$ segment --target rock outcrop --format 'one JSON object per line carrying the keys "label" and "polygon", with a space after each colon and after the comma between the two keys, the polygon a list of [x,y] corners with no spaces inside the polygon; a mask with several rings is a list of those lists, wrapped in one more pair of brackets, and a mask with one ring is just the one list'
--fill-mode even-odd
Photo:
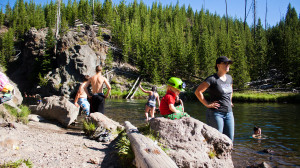
{"label": "rock outcrop", "polygon": [[107,117],[101,113],[99,112],[94,112],[96,113],[91,113],[90,116],[91,117],[93,122],[97,124],[97,126],[101,126],[111,131],[112,132],[116,131],[117,130],[122,130],[125,128],[117,122]]}
{"label": "rock outcrop", "polygon": [[79,108],[78,108],[71,102],[66,98],[62,96],[50,96],[52,97],[47,97],[43,98],[41,103],[38,105],[33,105],[29,106],[32,113],[35,114],[39,115],[47,119],[51,120],[55,120],[62,124],[62,125],[66,127],[75,121],[79,113]]}
{"label": "rock outcrop", "polygon": [[171,120],[160,117],[150,120],[150,128],[156,131],[161,139],[160,142],[166,146],[171,149],[168,153],[170,157],[174,160],[179,167],[212,167],[221,168],[225,167],[227,168],[234,167],[232,161],[231,154],[233,146],[232,142],[226,135],[222,134],[215,129],[209,126],[202,122],[191,117],[188,118],[186,117],[179,120]]}
{"label": "rock outcrop", "polygon": [[45,55],[46,36],[49,30],[45,28],[38,30],[31,28],[25,35],[25,46],[22,50],[20,56],[17,60],[20,65],[15,69],[11,71],[11,75],[16,83],[22,83],[21,91],[31,94],[39,94],[43,97],[55,95],[62,95],[66,97],[75,95],[80,82],[83,80],[84,75],[95,75],[95,67],[100,64],[104,64],[110,43],[104,40],[109,40],[107,32],[102,31],[103,34],[97,35],[98,27],[96,26],[85,26],[82,28],[72,28],[57,41],[56,55],[51,55],[51,57],[54,69],[46,75],[47,83],[45,86],[39,86],[35,83],[33,83],[33,79],[36,78],[36,70],[35,68],[36,60]]}

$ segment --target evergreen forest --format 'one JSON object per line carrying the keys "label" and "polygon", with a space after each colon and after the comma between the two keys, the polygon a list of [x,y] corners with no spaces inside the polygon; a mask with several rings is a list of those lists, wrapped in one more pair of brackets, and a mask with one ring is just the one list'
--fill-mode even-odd
{"label": "evergreen forest", "polygon": [[[225,55],[234,61],[231,67],[230,73],[233,77],[234,83],[234,88],[245,88],[247,82],[261,80],[269,77],[272,71],[281,76],[284,83],[288,83],[295,87],[300,87],[300,18],[294,7],[288,4],[285,17],[281,19],[277,25],[264,27],[260,18],[255,25],[249,25],[240,19],[213,14],[206,10],[194,11],[191,6],[168,5],[164,6],[156,1],[150,7],[141,2],[136,1],[126,4],[125,0],[117,4],[113,4],[111,0],[106,0],[102,2],[98,0],[69,0],[67,4],[60,3],[61,16],[60,35],[66,33],[69,27],[73,27],[77,18],[85,24],[92,24],[96,21],[112,31],[112,44],[122,50],[115,59],[135,65],[143,76],[153,83],[164,83],[166,79],[172,76],[176,76],[188,81],[192,81],[196,78],[204,79],[215,72],[215,61],[218,56]],[[11,59],[17,54],[17,50],[23,47],[24,35],[32,26],[38,29],[47,27],[56,28],[57,2],[51,1],[45,5],[36,4],[33,0],[26,2],[22,0],[17,0],[15,4],[7,4],[0,9],[0,26],[8,28],[6,32],[1,34],[0,41],[0,62],[3,67],[8,67]],[[48,35],[46,52],[45,56],[35,61],[41,61],[41,72],[45,73],[50,70],[47,65],[52,54],[49,49],[55,45],[54,34]]]}

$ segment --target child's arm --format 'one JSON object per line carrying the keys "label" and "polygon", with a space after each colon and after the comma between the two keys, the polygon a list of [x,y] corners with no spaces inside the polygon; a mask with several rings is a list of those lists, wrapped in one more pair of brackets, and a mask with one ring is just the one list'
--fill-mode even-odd
{"label": "child's arm", "polygon": [[156,99],[157,97],[158,107],[160,107],[160,103],[159,94],[157,92],[157,96]]}
{"label": "child's arm", "polygon": [[169,104],[169,108],[172,112],[176,113],[180,113],[180,111],[175,108],[174,104]]}
{"label": "child's arm", "polygon": [[83,88],[86,93],[89,99],[90,97],[91,99],[91,97],[87,89],[87,88],[90,84],[91,80],[90,82],[91,78],[89,78],[89,79],[85,84],[83,87]]}
{"label": "child's arm", "polygon": [[76,107],[79,107],[79,104],[77,103],[80,95],[81,95],[81,85],[80,88],[79,88],[75,98],[74,103]]}
{"label": "child's arm", "polygon": [[147,91],[142,88],[141,84],[140,83],[139,88],[145,93],[151,94],[151,91]]}

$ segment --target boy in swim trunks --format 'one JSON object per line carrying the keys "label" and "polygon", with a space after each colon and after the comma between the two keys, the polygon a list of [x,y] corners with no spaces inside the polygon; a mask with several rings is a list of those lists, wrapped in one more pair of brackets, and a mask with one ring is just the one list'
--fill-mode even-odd
{"label": "boy in swim trunks", "polygon": [[75,106],[80,107],[81,107],[84,113],[88,116],[89,116],[90,112],[90,104],[87,99],[87,94],[84,88],[85,88],[85,84],[86,85],[89,78],[89,76],[87,75],[84,76],[84,81],[80,86],[77,93],[74,101],[75,105]]}

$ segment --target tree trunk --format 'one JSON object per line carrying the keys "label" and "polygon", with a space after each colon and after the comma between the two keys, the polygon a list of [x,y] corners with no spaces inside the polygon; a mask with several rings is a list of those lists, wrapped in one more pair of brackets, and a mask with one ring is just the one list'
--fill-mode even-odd
{"label": "tree trunk", "polygon": [[176,168],[178,167],[174,161],[156,144],[150,139],[139,133],[138,129],[134,126],[128,121],[125,121],[125,126],[127,135],[130,141],[132,149],[133,149],[135,157],[135,166],[139,168]]}
{"label": "tree trunk", "polygon": [[245,10],[244,23],[244,29],[245,31],[246,20],[247,14],[247,10],[246,12],[247,8],[247,0],[245,0]]}
{"label": "tree trunk", "polygon": [[266,7],[265,20],[265,31],[267,28],[267,0],[266,1]]}
{"label": "tree trunk", "polygon": [[126,97],[127,100],[130,95],[132,91],[135,87],[140,78],[140,76],[139,76],[133,86],[130,91]]}
{"label": "tree trunk", "polygon": [[253,5],[254,15],[254,37],[255,39],[256,25],[256,0],[253,0],[254,4],[253,2],[254,7]]}
{"label": "tree trunk", "polygon": [[225,0],[226,8],[226,15],[227,29],[227,35],[229,30],[228,29],[228,18],[227,5],[227,0]]}

